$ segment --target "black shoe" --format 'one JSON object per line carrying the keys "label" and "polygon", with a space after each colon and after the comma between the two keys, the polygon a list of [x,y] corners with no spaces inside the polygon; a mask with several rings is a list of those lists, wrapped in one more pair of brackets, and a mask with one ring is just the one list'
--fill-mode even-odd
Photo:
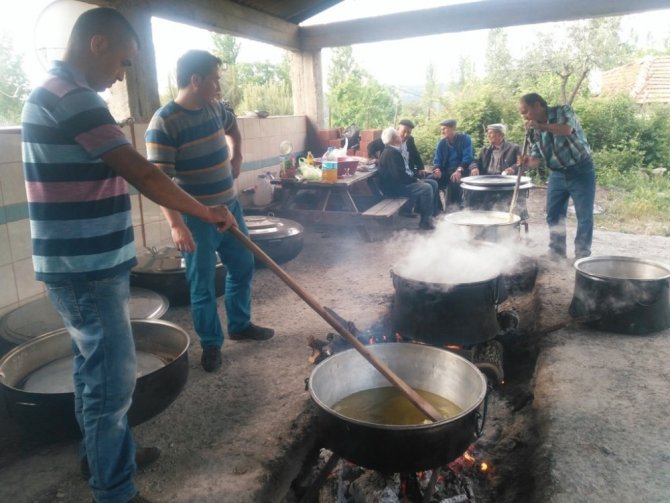
{"label": "black shoe", "polygon": [[269,328],[261,327],[251,323],[248,327],[242,331],[238,333],[231,333],[228,337],[232,340],[240,341],[241,340],[256,340],[258,341],[270,339],[274,336],[274,330]]}
{"label": "black shoe", "polygon": [[425,230],[434,230],[435,228],[435,226],[432,221],[423,221],[419,223],[419,228]]}
{"label": "black shoe", "polygon": [[[161,452],[158,447],[140,447],[136,448],[135,461],[138,469],[144,468],[155,462],[160,456]],[[86,456],[84,456],[80,462],[81,475],[84,480],[89,480],[91,476],[90,470]],[[146,500],[137,500],[140,501],[148,501]],[[129,501],[135,501],[134,499]]]}
{"label": "black shoe", "polygon": [[202,349],[201,362],[202,368],[207,372],[213,372],[221,367],[222,363],[221,352],[220,348],[216,346],[204,346]]}

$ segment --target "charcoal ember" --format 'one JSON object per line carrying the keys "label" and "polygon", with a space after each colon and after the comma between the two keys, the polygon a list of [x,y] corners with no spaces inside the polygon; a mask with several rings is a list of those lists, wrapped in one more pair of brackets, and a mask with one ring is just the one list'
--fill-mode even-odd
{"label": "charcoal ember", "polygon": [[360,477],[352,482],[349,488],[349,493],[352,498],[352,503],[399,503],[400,479],[399,474],[387,475],[371,470],[365,470]]}

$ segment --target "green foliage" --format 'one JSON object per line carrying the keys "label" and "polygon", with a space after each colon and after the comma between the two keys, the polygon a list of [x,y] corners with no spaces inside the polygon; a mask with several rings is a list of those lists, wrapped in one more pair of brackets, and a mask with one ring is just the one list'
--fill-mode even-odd
{"label": "green foliage", "polygon": [[354,124],[363,129],[370,128],[383,128],[393,124],[396,112],[396,99],[392,91],[379,83],[365,72],[355,72],[333,88],[329,94],[329,99],[331,123],[334,128]]}
{"label": "green foliage", "polygon": [[29,85],[28,80],[21,66],[21,58],[14,52],[10,43],[5,37],[0,40],[0,71],[2,75],[0,82],[0,126],[18,125],[20,121],[22,108],[29,91]]}
{"label": "green foliage", "polygon": [[273,115],[285,115],[293,113],[292,96],[288,53],[285,53],[283,60],[279,65],[270,63],[238,63],[237,58],[239,54],[240,44],[234,36],[228,35],[214,34],[213,39],[215,47],[214,54],[221,58],[223,64],[221,70],[221,85],[223,98],[231,104],[234,109],[245,111],[263,110]]}
{"label": "green foliage", "polygon": [[393,90],[382,85],[367,72],[358,66],[352,56],[351,46],[335,48],[327,79],[329,84],[328,102],[330,113],[330,122],[332,127],[345,127],[351,124],[356,124],[360,129],[373,128],[384,128],[394,123],[398,110],[398,99]]}
{"label": "green foliage", "polygon": [[244,87],[243,98],[238,109],[245,111],[252,111],[256,110],[269,112],[272,115],[293,115],[293,104],[291,94],[284,85],[275,83],[255,85],[248,85]]}

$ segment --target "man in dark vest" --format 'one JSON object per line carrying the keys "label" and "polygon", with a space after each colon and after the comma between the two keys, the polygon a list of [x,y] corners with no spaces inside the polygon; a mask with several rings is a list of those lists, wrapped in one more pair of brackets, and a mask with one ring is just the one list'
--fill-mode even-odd
{"label": "man in dark vest", "polygon": [[510,175],[515,174],[521,152],[519,145],[505,141],[505,126],[502,124],[491,124],[487,126],[487,137],[489,141],[489,145],[482,148],[478,158],[473,161],[470,165],[470,176],[502,174]]}

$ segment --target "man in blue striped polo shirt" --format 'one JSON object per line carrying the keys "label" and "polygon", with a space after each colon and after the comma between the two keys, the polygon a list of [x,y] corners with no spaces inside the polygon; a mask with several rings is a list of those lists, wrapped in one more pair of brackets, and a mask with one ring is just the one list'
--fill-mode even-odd
{"label": "man in blue striped polo shirt", "polygon": [[[225,204],[236,218],[239,229],[248,235],[241,206],[237,199],[234,181],[239,175],[242,161],[241,137],[234,114],[219,100],[220,94],[219,74],[221,59],[205,51],[192,50],[180,57],[177,63],[178,96],[155,113],[145,135],[148,159],[171,176],[176,184],[205,205]],[[227,268],[224,298],[229,338],[235,340],[266,340],[274,335],[274,330],[251,323],[251,286],[254,270],[254,257],[231,233],[221,234],[210,224],[201,219],[166,208],[162,208],[171,228],[173,241],[184,257],[190,292],[192,317],[202,348],[201,363],[205,371],[212,372],[221,367],[221,349],[224,339],[217,308],[215,289],[216,253]],[[229,152],[227,138],[232,142],[232,156]]]}
{"label": "man in blue striped polo shirt", "polygon": [[575,259],[590,256],[593,233],[593,207],[595,198],[596,176],[590,147],[575,113],[569,105],[549,107],[544,99],[535,92],[521,96],[519,110],[525,121],[526,128],[534,130],[531,150],[527,165],[533,168],[538,167],[542,158],[551,171],[547,189],[546,211],[550,234],[549,250],[554,257],[566,258],[566,220],[569,197],[573,200],[577,222],[575,242]]}
{"label": "man in blue striped polo shirt", "polygon": [[128,310],[130,270],[136,263],[128,182],[152,200],[218,225],[223,231],[235,222],[225,205],[205,206],[179,188],[164,174],[133,149],[98,93],[121,81],[139,49],[139,37],[125,18],[114,9],[98,8],[84,12],[76,21],[69,39],[63,61],[56,62],[45,82],[32,91],[23,109],[22,124],[22,150],[32,238],[34,269],[38,280],[44,281],[49,298],[61,315],[73,342],[75,415],[82,432],[81,466],[97,501],[106,503],[147,502],[137,491],[133,479],[137,467],[156,460],[160,452],[157,448],[136,449],[127,421],[136,379],[136,357]]}

